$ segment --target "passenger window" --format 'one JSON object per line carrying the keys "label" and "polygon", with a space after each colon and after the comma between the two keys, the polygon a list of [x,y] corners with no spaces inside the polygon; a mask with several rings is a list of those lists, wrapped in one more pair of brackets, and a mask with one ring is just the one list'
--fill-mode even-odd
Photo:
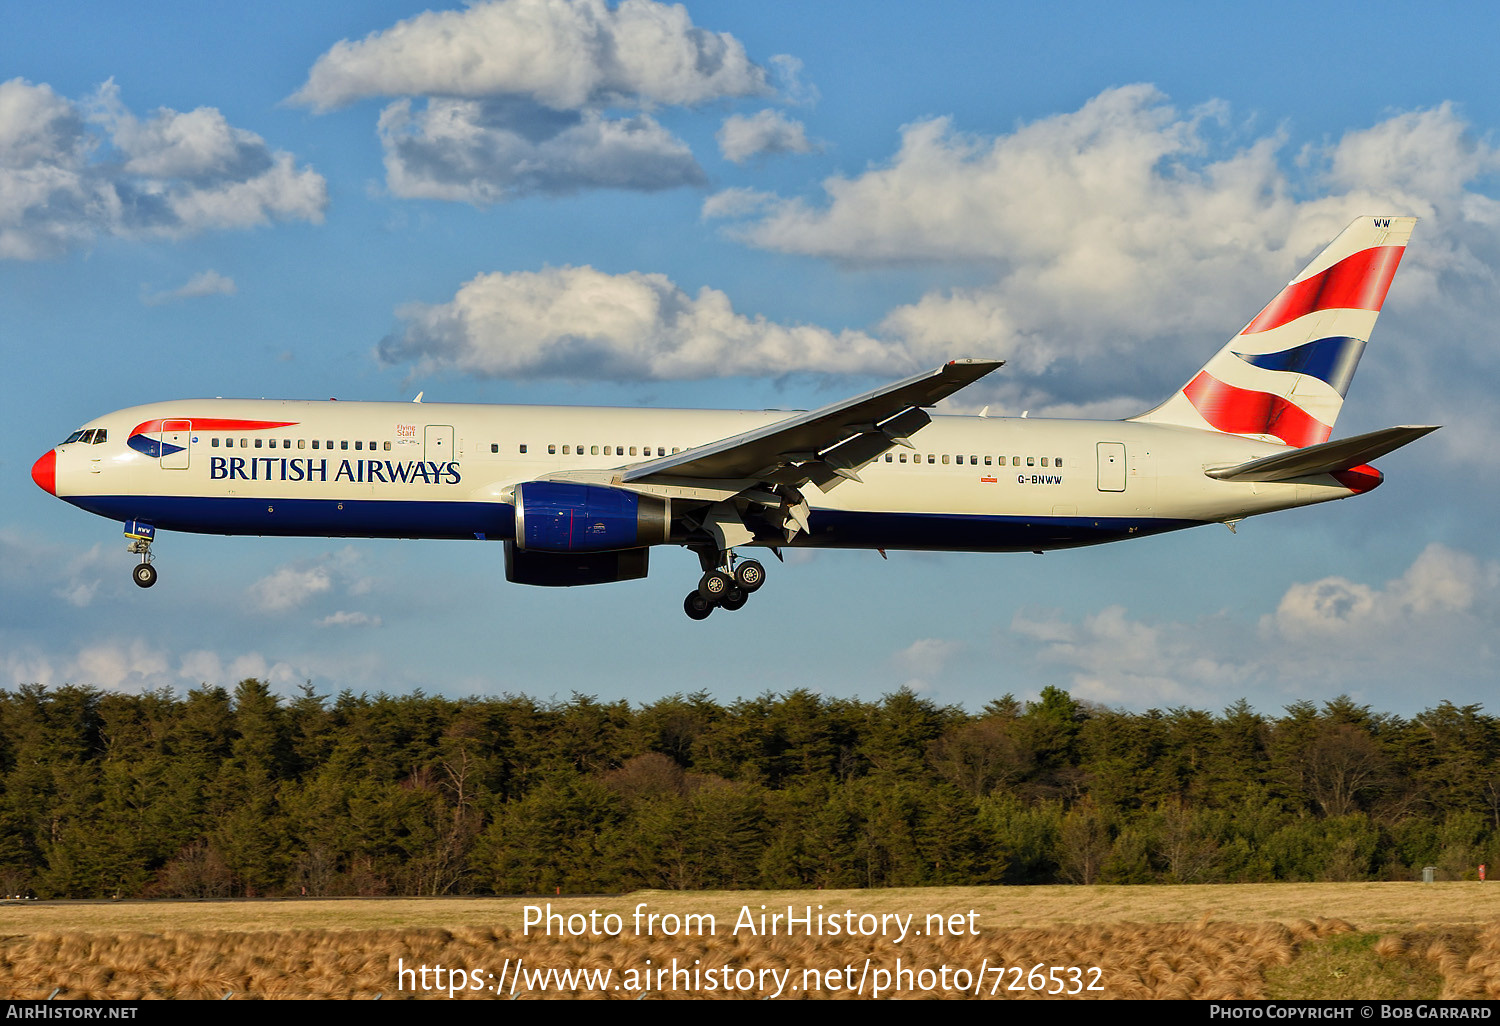
{"label": "passenger window", "polygon": [[903,452],[904,453],[899,454],[899,462],[903,464],[907,463],[908,459],[907,454]]}
{"label": "passenger window", "polygon": [[678,454],[681,450],[677,447],[673,447],[671,451],[672,451],[673,454]]}
{"label": "passenger window", "polygon": [[1011,464],[1014,466],[1021,466],[1021,456],[1011,456]]}
{"label": "passenger window", "polygon": [[948,454],[944,454],[941,459],[942,464],[947,465],[950,463],[950,458]]}
{"label": "passenger window", "polygon": [[984,457],[984,465],[988,466],[992,465],[992,458],[989,454]]}
{"label": "passenger window", "polygon": [[637,456],[637,447],[632,445],[629,449],[629,456]]}
{"label": "passenger window", "polygon": [[392,445],[390,441],[385,441],[383,444],[383,451],[391,451]]}
{"label": "passenger window", "polygon": [[885,456],[885,462],[890,463],[894,461],[894,455],[887,453]]}
{"label": "passenger window", "polygon": [[660,457],[666,455],[665,447],[657,447],[657,456]]}
{"label": "passenger window", "polygon": [[[333,440],[327,440],[324,447],[330,450],[334,448],[334,444]],[[345,444],[347,448],[347,443],[345,443]]]}
{"label": "passenger window", "polygon": [[599,447],[596,445],[590,447],[590,455],[599,455]]}
{"label": "passenger window", "polygon": [[258,437],[254,441],[254,448],[263,448],[263,439]]}
{"label": "passenger window", "polygon": [[557,448],[556,444],[549,444],[547,447],[547,451],[549,455],[557,455]]}
{"label": "passenger window", "polygon": [[1045,468],[1049,466],[1049,458],[1045,457],[1042,457],[1040,463],[1041,461],[1041,466]]}
{"label": "passenger window", "polygon": [[566,455],[571,453],[571,449],[570,445],[562,445],[562,453]]}
{"label": "passenger window", "polygon": [[357,450],[362,450],[363,446],[362,441],[356,440],[353,447]]}
{"label": "passenger window", "polygon": [[1059,457],[1054,459],[1054,467],[1062,467],[1063,463],[1063,459]]}
{"label": "passenger window", "polygon": [[491,454],[498,454],[499,448],[498,443],[491,443]]}
{"label": "passenger window", "polygon": [[340,450],[349,450],[349,442],[346,440],[340,440]]}
{"label": "passenger window", "polygon": [[220,447],[220,440],[217,436],[211,439],[211,447]]}
{"label": "passenger window", "polygon": [[934,464],[936,461],[936,456],[929,454],[927,458],[927,464]]}
{"label": "passenger window", "polygon": [[528,451],[528,445],[525,443],[521,443],[519,446],[519,452],[522,454],[526,454]]}
{"label": "passenger window", "polygon": [[1035,467],[1035,457],[1027,457],[1026,464],[1029,467]]}
{"label": "passenger window", "polygon": [[311,448],[315,450],[319,448],[319,440],[313,439],[311,443]]}
{"label": "passenger window", "polygon": [[297,439],[297,448],[301,450],[306,448],[306,439]]}
{"label": "passenger window", "polygon": [[250,443],[249,438],[242,437],[240,442],[239,447],[244,448],[249,447]]}

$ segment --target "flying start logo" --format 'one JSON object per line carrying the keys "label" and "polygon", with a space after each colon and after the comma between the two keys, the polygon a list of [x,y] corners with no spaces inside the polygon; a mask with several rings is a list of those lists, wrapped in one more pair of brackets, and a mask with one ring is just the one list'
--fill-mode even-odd
{"label": "flying start logo", "polygon": [[247,457],[213,456],[209,462],[211,480],[232,480],[286,482],[343,482],[358,483],[455,485],[461,483],[460,464],[453,461],[446,462],[374,460],[341,460],[333,468],[327,458]]}

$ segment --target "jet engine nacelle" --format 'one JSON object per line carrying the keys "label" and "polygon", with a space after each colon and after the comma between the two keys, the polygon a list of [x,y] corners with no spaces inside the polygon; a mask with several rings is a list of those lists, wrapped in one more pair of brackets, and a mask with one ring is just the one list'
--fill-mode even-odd
{"label": "jet engine nacelle", "polygon": [[515,546],[520,552],[581,553],[629,550],[667,542],[670,522],[667,499],[612,487],[568,482],[532,481],[515,486]]}

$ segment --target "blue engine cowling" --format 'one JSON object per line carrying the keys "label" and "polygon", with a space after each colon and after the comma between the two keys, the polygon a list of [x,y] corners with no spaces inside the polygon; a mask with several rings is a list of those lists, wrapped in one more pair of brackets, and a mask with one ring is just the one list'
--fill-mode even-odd
{"label": "blue engine cowling", "polygon": [[515,486],[515,546],[520,551],[559,553],[621,551],[667,542],[670,521],[667,500],[612,487],[566,482],[532,481]]}

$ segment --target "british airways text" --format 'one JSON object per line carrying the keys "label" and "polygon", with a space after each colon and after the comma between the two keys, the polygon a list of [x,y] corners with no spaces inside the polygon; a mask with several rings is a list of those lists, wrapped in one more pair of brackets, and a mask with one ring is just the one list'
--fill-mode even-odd
{"label": "british airways text", "polygon": [[344,481],[360,483],[411,484],[415,483],[456,485],[462,481],[458,462],[440,462],[375,460],[341,460],[332,468],[328,459],[260,457],[228,457],[216,456],[210,458],[210,480],[308,481],[313,482]]}

